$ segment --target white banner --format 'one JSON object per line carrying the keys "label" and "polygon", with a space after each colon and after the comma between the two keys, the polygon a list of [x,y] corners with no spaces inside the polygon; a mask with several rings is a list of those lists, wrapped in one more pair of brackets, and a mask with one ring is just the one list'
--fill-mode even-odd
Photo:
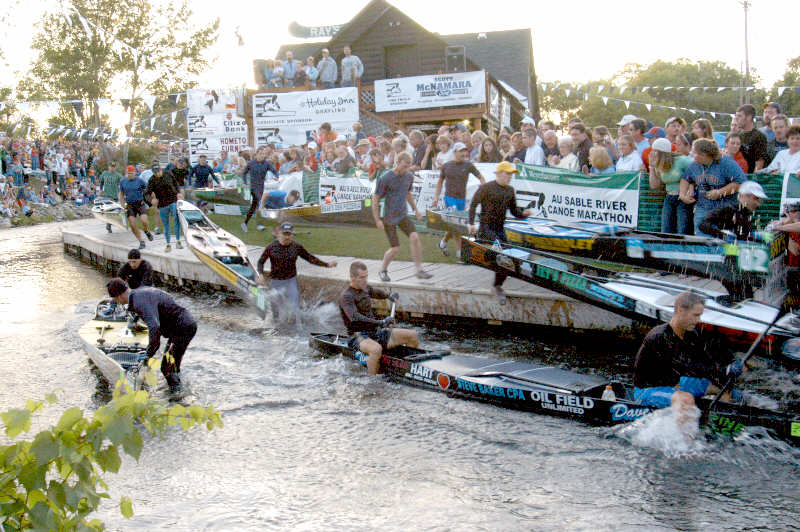
{"label": "white banner", "polygon": [[380,112],[486,103],[485,73],[481,71],[473,72],[430,75],[380,80],[376,80],[374,86],[376,111]]}
{"label": "white banner", "polygon": [[312,91],[298,91],[282,93],[261,93],[253,95],[253,120],[256,131],[256,146],[272,143],[287,146],[304,144],[316,137],[319,126],[327,121],[339,135],[346,138],[353,134],[352,124],[359,121],[358,93],[355,87],[346,88]]}
{"label": "white banner", "polygon": [[347,177],[341,175],[329,174],[323,170],[320,174],[319,183],[319,192],[320,204],[331,204],[365,199],[371,197],[374,191],[374,182],[370,181],[368,177],[365,173],[358,171],[364,175],[360,177],[355,173]]}
{"label": "white banner", "polygon": [[186,91],[187,97],[188,114],[200,114],[223,113],[229,112],[236,113],[237,107],[237,103],[236,99],[240,89],[189,89]]}
{"label": "white banner", "polygon": [[206,155],[210,162],[214,160],[220,156],[221,151],[225,151],[230,154],[236,154],[248,145],[248,127],[245,120],[231,112],[226,113],[204,114],[188,114],[187,121],[190,151],[190,160],[192,164],[196,163],[200,155]]}

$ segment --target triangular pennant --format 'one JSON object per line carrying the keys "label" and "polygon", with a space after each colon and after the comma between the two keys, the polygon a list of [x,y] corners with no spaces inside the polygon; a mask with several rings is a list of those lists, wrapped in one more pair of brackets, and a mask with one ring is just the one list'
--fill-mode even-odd
{"label": "triangular pennant", "polygon": [[648,111],[651,111],[652,106],[653,105],[648,103],[644,105]]}
{"label": "triangular pennant", "polygon": [[177,112],[177,111],[171,113],[171,124],[174,125],[176,120]]}
{"label": "triangular pennant", "polygon": [[565,88],[564,91],[566,96],[569,97],[571,92],[571,89],[569,88]]}
{"label": "triangular pennant", "polygon": [[604,104],[607,105],[609,97],[605,96],[600,97],[602,98]]}
{"label": "triangular pennant", "polygon": [[94,140],[97,136],[98,134],[99,128],[94,128],[93,133],[91,138]]}
{"label": "triangular pennant", "polygon": [[619,88],[619,92],[621,96],[625,91],[627,87],[625,86],[623,86]]}
{"label": "triangular pennant", "polygon": [[709,112],[709,114],[713,117],[711,118],[716,118],[716,113],[714,112]]}
{"label": "triangular pennant", "polygon": [[645,86],[641,88],[641,92],[644,93],[646,93],[650,88],[649,86]]}
{"label": "triangular pennant", "polygon": [[87,41],[91,39],[93,35],[91,30],[88,24],[86,19],[81,15],[78,12],[78,18],[86,34],[87,38]]}
{"label": "triangular pennant", "polygon": [[717,90],[718,93],[728,88],[729,87],[718,87]]}
{"label": "triangular pennant", "polygon": [[783,92],[788,88],[784,86],[781,87],[778,87],[778,95],[779,97],[782,96]]}
{"label": "triangular pennant", "polygon": [[597,89],[598,93],[603,91],[603,90],[605,87],[605,85],[598,85],[598,87]]}
{"label": "triangular pennant", "polygon": [[553,85],[553,90],[557,90],[561,84],[560,82],[555,82]]}
{"label": "triangular pennant", "polygon": [[575,88],[576,91],[580,91],[580,89],[581,89],[583,85],[581,84],[577,84]]}
{"label": "triangular pennant", "polygon": [[150,110],[151,114],[153,112],[154,106],[156,100],[156,96],[152,95],[147,95],[149,96],[142,96],[142,100],[143,100]]}
{"label": "triangular pennant", "polygon": [[689,88],[689,92],[691,92],[699,88],[700,87],[694,86]]}
{"label": "triangular pennant", "polygon": [[51,136],[54,132],[57,129],[54,127],[50,127],[47,132],[46,136]]}
{"label": "triangular pennant", "polygon": [[152,118],[150,121],[150,128],[151,130],[155,127],[156,119],[157,118]]}
{"label": "triangular pennant", "polygon": [[754,90],[756,88],[753,86],[749,86],[744,89],[749,92],[750,91]]}
{"label": "triangular pennant", "polygon": [[670,90],[674,88],[671,86],[665,86],[664,88],[665,92],[666,90]]}
{"label": "triangular pennant", "polygon": [[171,105],[177,105],[178,98],[178,94],[169,94],[168,97],[168,99]]}
{"label": "triangular pennant", "polygon": [[629,109],[631,101],[623,100],[624,106],[625,104],[626,109]]}
{"label": "triangular pennant", "polygon": [[589,94],[588,93],[584,93],[583,96],[584,101],[588,101],[589,97]]}

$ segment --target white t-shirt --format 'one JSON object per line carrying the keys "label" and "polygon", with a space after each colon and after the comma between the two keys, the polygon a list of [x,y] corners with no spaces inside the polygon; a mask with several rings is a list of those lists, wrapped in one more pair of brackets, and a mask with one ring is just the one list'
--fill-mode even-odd
{"label": "white t-shirt", "polygon": [[546,164],[544,153],[543,149],[539,145],[535,145],[532,147],[528,147],[526,150],[524,163],[527,164],[541,166],[545,166]]}
{"label": "white t-shirt", "polygon": [[139,178],[147,185],[150,179],[153,175],[153,171],[149,169],[146,169],[140,173]]}
{"label": "white t-shirt", "polygon": [[788,149],[784,149],[779,151],[771,163],[762,171],[769,173],[777,169],[780,174],[791,173],[800,173],[800,151],[790,154]]}
{"label": "white t-shirt", "polygon": [[638,152],[634,151],[627,155],[619,158],[616,164],[616,172],[640,171],[643,167],[643,162],[641,156]]}
{"label": "white t-shirt", "polygon": [[446,163],[450,161],[454,160],[454,152],[452,149],[446,152],[442,152],[438,153],[434,161],[433,166],[433,170],[439,170]]}

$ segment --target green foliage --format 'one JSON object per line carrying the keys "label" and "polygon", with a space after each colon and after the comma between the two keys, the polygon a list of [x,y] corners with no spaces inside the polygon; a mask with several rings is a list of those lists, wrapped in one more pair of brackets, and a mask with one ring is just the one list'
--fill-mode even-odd
{"label": "green foliage", "polygon": [[[795,117],[800,116],[800,96],[793,87],[800,86],[800,55],[788,61],[787,65],[787,69],[781,79],[777,81],[769,93],[769,101],[774,101],[780,103],[783,109],[783,113],[790,117]],[[792,87],[787,89],[779,96],[779,91],[778,87]]]}
{"label": "green foliage", "polygon": [[148,143],[140,142],[132,143],[129,144],[128,153],[128,164],[133,164],[144,163],[149,168],[151,162],[154,158],[158,158],[159,152],[160,152],[159,147]]}
{"label": "green foliage", "polygon": [[[221,414],[212,407],[168,405],[152,397],[144,390],[134,391],[121,380],[115,387],[112,400],[88,418],[80,408],[72,407],[64,411],[56,425],[40,432],[30,440],[22,440],[0,447],[0,529],[11,530],[37,529],[46,530],[103,530],[103,523],[90,517],[102,500],[109,497],[102,473],[117,473],[121,466],[121,452],[138,459],[144,445],[142,430],[151,435],[161,435],[177,424],[184,430],[204,423],[208,430],[222,426]],[[0,414],[7,436],[12,440],[31,429],[31,416],[43,407],[44,402],[28,401],[24,408],[11,409]],[[131,498],[121,497],[120,512],[128,519],[134,514]],[[48,404],[57,400],[53,393],[44,398]]]}

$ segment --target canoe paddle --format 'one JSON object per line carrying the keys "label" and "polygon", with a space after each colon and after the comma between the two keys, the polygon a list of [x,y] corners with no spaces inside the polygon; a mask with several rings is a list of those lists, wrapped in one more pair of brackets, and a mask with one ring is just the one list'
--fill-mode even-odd
{"label": "canoe paddle", "polygon": [[[785,312],[782,308],[772,321],[757,337],[747,352],[742,360],[742,366],[746,368],[746,364],[769,331],[785,313]],[[736,378],[735,376],[731,376],[720,391],[719,391],[703,414],[703,417],[708,416],[720,399],[732,386]]]}

